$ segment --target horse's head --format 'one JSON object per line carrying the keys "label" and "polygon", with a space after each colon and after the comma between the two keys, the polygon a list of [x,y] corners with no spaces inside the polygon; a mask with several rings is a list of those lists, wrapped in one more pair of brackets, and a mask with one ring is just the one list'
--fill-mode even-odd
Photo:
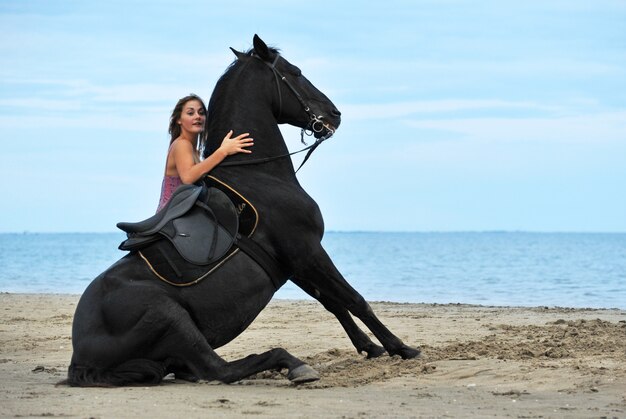
{"label": "horse's head", "polygon": [[237,61],[246,63],[247,71],[255,69],[258,79],[257,85],[268,90],[266,92],[271,101],[272,110],[277,122],[290,124],[312,132],[315,138],[328,137],[334,133],[340,123],[340,113],[333,103],[304,76],[299,68],[290,63],[275,48],[269,48],[261,38],[255,35],[253,41],[254,48],[246,53],[239,52],[231,48],[237,57]]}

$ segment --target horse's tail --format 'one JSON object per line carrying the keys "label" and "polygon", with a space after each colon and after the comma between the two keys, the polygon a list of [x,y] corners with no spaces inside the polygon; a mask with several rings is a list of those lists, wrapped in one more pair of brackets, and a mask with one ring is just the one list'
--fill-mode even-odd
{"label": "horse's tail", "polygon": [[113,387],[133,385],[156,385],[160,383],[165,375],[165,366],[161,363],[146,359],[134,359],[125,362],[115,367],[106,370],[81,366],[72,362],[68,370],[68,375],[67,379],[59,383],[77,387]]}

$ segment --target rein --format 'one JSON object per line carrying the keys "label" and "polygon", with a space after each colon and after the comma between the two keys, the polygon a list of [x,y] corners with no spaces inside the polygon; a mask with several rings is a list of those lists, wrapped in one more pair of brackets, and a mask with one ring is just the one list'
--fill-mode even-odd
{"label": "rein", "polygon": [[291,156],[308,150],[309,151],[296,171],[296,174],[308,159],[314,150],[324,141],[330,137],[330,136],[326,137],[321,137],[315,141],[315,143],[308,146],[302,149],[297,151],[276,156],[269,157],[257,159],[236,161],[229,161],[223,162],[219,164],[220,167],[229,166],[240,166],[247,165],[260,164],[269,162]]}
{"label": "rein", "polygon": [[276,53],[276,57],[271,64],[265,61],[253,53],[252,57],[260,60],[271,69],[275,77],[279,100],[279,119],[282,114],[282,94],[280,84],[281,79],[288,88],[295,96],[309,116],[309,121],[306,127],[301,129],[301,142],[306,145],[304,138],[305,134],[309,136],[321,132],[326,128],[327,134],[319,138],[312,144],[300,150],[293,152],[271,157],[249,160],[222,162],[219,166],[235,166],[256,164],[260,164],[288,157],[309,150],[299,167],[295,172],[297,173],[307,161],[313,152],[321,143],[329,138],[334,134],[335,130],[331,128],[323,122],[323,117],[315,115],[301,95],[293,86],[289,81],[276,67],[277,62],[281,55]]}

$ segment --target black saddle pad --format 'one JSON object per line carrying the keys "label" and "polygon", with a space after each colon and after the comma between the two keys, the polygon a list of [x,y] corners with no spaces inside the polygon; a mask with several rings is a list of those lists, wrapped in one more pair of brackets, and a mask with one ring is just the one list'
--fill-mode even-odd
{"label": "black saddle pad", "polygon": [[[227,250],[222,258],[212,263],[205,265],[194,264],[183,258],[172,243],[168,240],[159,240],[138,251],[138,253],[158,278],[172,285],[179,286],[188,286],[196,284],[207,277],[240,250],[237,246],[233,245]],[[258,221],[258,213],[251,203],[232,187],[212,176],[207,176],[204,181],[207,186],[218,188],[228,196],[236,207],[239,219],[238,235],[250,237],[256,228]]]}

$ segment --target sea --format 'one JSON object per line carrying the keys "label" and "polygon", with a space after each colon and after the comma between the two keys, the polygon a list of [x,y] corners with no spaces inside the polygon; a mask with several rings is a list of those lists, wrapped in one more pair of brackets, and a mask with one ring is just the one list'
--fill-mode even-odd
{"label": "sea", "polygon": [[[441,232],[400,232],[327,232],[323,240],[324,247],[348,282],[369,301],[385,301],[403,303],[471,304],[497,306],[596,308],[613,308],[626,309],[626,233]],[[93,278],[124,255],[117,247],[124,238],[123,233],[2,233],[0,237],[0,292],[81,294]],[[311,299],[308,295],[289,282],[274,295],[278,299]]]}

